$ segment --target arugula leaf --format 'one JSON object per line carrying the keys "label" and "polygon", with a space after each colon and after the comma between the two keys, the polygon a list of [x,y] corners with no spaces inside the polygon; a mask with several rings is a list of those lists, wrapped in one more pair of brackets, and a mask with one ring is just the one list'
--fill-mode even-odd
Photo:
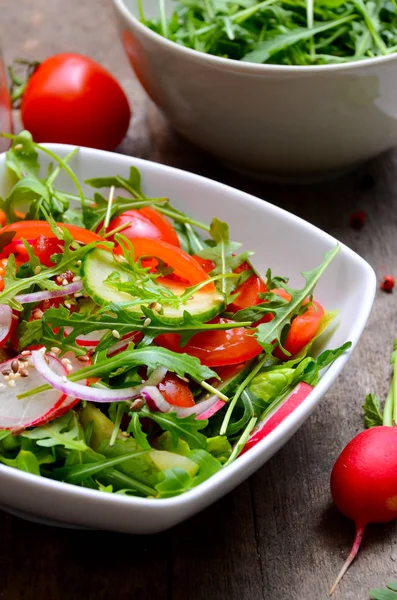
{"label": "arugula leaf", "polygon": [[383,425],[383,420],[380,408],[380,402],[377,396],[373,394],[368,394],[365,399],[365,403],[362,407],[364,410],[364,423],[366,428],[375,427],[373,426]]}
{"label": "arugula leaf", "polygon": [[[110,303],[108,307],[94,314],[84,312],[70,312],[63,306],[48,309],[44,314],[43,318],[45,323],[53,328],[62,327],[72,329],[65,339],[63,343],[73,345],[77,337],[99,330],[117,331],[121,337],[135,331],[140,331],[144,332],[149,343],[157,336],[163,333],[177,333],[181,335],[180,346],[184,345],[192,335],[202,331],[224,330],[249,325],[249,322],[209,324],[203,323],[185,311],[180,324],[172,324],[160,314],[146,307],[141,307],[143,317],[138,313],[126,310],[122,304]],[[147,319],[151,319],[149,325]]]}
{"label": "arugula leaf", "polygon": [[127,433],[132,433],[135,440],[140,447],[145,450],[151,450],[151,447],[148,441],[147,436],[143,431],[139,418],[138,412],[130,412],[131,419],[127,429]]}
{"label": "arugula leaf", "polygon": [[206,449],[206,436],[198,432],[207,426],[208,420],[196,420],[194,415],[184,418],[179,418],[175,412],[164,413],[152,412],[145,407],[138,413],[140,418],[148,418],[155,422],[160,426],[162,430],[169,431],[172,435],[174,444],[177,444],[178,438],[180,438],[188,443],[189,447],[193,449]]}
{"label": "arugula leaf", "polygon": [[163,472],[163,480],[155,486],[158,493],[156,497],[159,498],[169,498],[181,494],[190,489],[193,485],[193,477],[189,475],[186,471],[178,467],[174,467]]}
{"label": "arugula leaf", "polygon": [[352,15],[328,23],[324,23],[311,28],[303,28],[298,27],[286,33],[282,33],[268,40],[258,43],[253,46],[253,50],[246,54],[241,60],[254,63],[262,63],[266,62],[275,54],[303,40],[307,40],[311,38],[315,35],[340,26],[353,20],[356,16]]}
{"label": "arugula leaf", "polygon": [[194,462],[199,465],[199,469],[198,473],[194,476],[193,483],[193,487],[198,485],[222,469],[222,465],[219,460],[207,451],[196,449],[198,450],[193,450],[188,454],[188,458]]}
{"label": "arugula leaf", "polygon": [[15,459],[11,459],[0,456],[0,462],[7,465],[18,469],[22,471],[30,473],[36,475],[41,475],[40,470],[40,466],[38,461],[34,453],[29,451],[24,450],[20,450],[18,454]]}
{"label": "arugula leaf", "polygon": [[97,474],[105,470],[119,465],[131,459],[135,459],[146,454],[148,452],[144,451],[143,452],[126,454],[113,458],[97,460],[97,461],[90,463],[79,464],[52,469],[52,476],[57,479],[74,484],[79,484],[87,478]]}
{"label": "arugula leaf", "polygon": [[28,346],[36,344],[41,344],[47,349],[54,347],[60,348],[60,356],[68,352],[72,352],[77,356],[82,356],[86,354],[87,350],[78,345],[73,338],[65,334],[64,326],[57,330],[50,327],[43,318],[30,321],[22,321],[19,326],[18,331],[19,342],[18,345],[18,350],[21,351]]}
{"label": "arugula leaf", "polygon": [[38,153],[35,148],[31,134],[27,131],[23,131],[14,137],[11,147],[6,154],[6,164],[9,169],[14,172],[18,179],[21,179],[27,176],[36,177],[39,171]]}
{"label": "arugula leaf", "polygon": [[145,198],[141,188],[141,176],[139,170],[135,167],[131,165],[128,179],[119,175],[115,176],[93,178],[85,180],[86,184],[97,189],[114,187],[117,188],[122,188],[129,192],[133,197],[140,198]]}
{"label": "arugula leaf", "polygon": [[397,586],[397,582],[391,582],[387,584],[387,589],[374,589],[370,590],[369,595],[372,600],[397,600]]}
{"label": "arugula leaf", "polygon": [[21,437],[36,441],[37,446],[50,447],[60,445],[68,449],[85,451],[88,447],[80,437],[80,427],[74,411],[70,411],[61,417],[44,425],[22,433]]}
{"label": "arugula leaf", "polygon": [[[339,251],[339,246],[338,246],[326,253],[323,263],[311,271],[301,273],[305,280],[305,284],[303,288],[298,290],[293,289],[286,285],[282,284],[283,289],[290,294],[291,298],[288,303],[279,305],[271,310],[274,317],[270,322],[260,324],[257,328],[255,336],[258,341],[267,353],[271,353],[277,344],[281,346],[281,337],[285,326],[289,324],[292,318],[299,310],[305,299],[313,293],[314,288],[322,274]],[[270,301],[274,300],[271,293]]]}
{"label": "arugula leaf", "polygon": [[[229,238],[229,228],[227,224],[214,217],[210,227],[210,234],[212,238],[212,243],[207,242],[207,247],[197,253],[200,257],[211,261],[215,264],[215,268],[210,273],[211,276],[222,275],[232,272],[254,253],[247,251],[236,256],[237,251],[241,247],[241,243],[231,242]],[[217,284],[218,288],[225,294],[229,294],[233,289],[239,285],[239,282],[234,279],[221,278]]]}

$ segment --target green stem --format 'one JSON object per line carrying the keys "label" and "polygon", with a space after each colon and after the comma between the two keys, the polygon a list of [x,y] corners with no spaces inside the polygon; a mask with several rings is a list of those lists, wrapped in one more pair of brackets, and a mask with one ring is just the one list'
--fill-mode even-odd
{"label": "green stem", "polygon": [[279,0],[265,0],[251,7],[249,7],[238,12],[231,16],[230,19],[234,22],[239,23],[239,24],[246,20],[252,16],[261,9],[273,4]]}
{"label": "green stem", "polygon": [[224,465],[225,468],[227,466],[236,459],[244,447],[249,438],[252,431],[257,421],[257,417],[252,417],[249,422],[246,428],[238,441],[234,447],[232,453],[227,461]]}
{"label": "green stem", "polygon": [[383,413],[383,425],[386,426],[393,426],[393,399],[392,390],[390,387],[386,400]]}
{"label": "green stem", "polygon": [[159,0],[160,19],[162,32],[163,37],[167,38],[169,37],[168,26],[165,10],[164,0]]}
{"label": "green stem", "polygon": [[107,227],[109,226],[111,215],[112,206],[114,197],[115,187],[111,186],[109,191],[109,195],[107,208],[105,217],[103,225],[104,230],[106,231]]}
{"label": "green stem", "polygon": [[209,392],[214,395],[216,395],[222,400],[225,402],[229,402],[229,397],[224,394],[219,390],[211,385],[205,381],[200,381],[200,385]]}
{"label": "green stem", "polygon": [[259,360],[257,364],[249,374],[242,382],[238,387],[233,398],[229,404],[227,412],[222,423],[220,431],[220,435],[225,435],[234,409],[239,398],[242,393],[259,371],[269,356],[265,353]]}
{"label": "green stem", "polygon": [[161,207],[156,207],[157,211],[168,216],[177,222],[186,223],[199,228],[207,232],[210,232],[210,226],[207,225],[179,213],[172,211],[172,209],[168,209]]}
{"label": "green stem", "polygon": [[[62,168],[59,164],[49,176],[46,181],[47,185],[51,186],[60,172],[61,172]],[[64,159],[65,164],[66,163],[77,153],[79,149],[78,148],[74,148]]]}
{"label": "green stem", "polygon": [[124,404],[120,403],[117,408],[115,421],[113,429],[109,443],[109,445],[111,448],[114,444],[117,438],[118,433],[119,433],[121,422],[124,412]]}

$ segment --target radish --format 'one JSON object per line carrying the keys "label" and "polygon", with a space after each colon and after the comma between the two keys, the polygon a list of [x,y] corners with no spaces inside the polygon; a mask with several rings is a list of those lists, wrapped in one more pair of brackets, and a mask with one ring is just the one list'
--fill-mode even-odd
{"label": "radish", "polygon": [[13,327],[13,314],[12,310],[9,306],[4,304],[0,304],[0,347],[4,346],[10,337],[12,333]]}
{"label": "radish", "polygon": [[377,426],[360,433],[347,445],[338,458],[333,468],[331,476],[331,491],[335,504],[342,513],[353,520],[356,526],[355,537],[351,551],[331,589],[330,594],[334,592],[339,582],[358,553],[363,537],[366,525],[370,523],[384,523],[397,519],[397,428],[385,426]]}
{"label": "radish", "polygon": [[[0,429],[10,429],[17,430],[42,424],[53,418],[53,414],[66,401],[66,395],[55,390],[51,390],[33,395],[23,400],[18,400],[16,395],[41,385],[43,380],[39,373],[32,367],[30,358],[20,355],[0,365],[0,373],[9,373],[4,376],[10,378],[2,386],[0,390]],[[68,372],[64,365],[55,357],[47,355],[50,366],[59,376],[66,376]],[[12,375],[18,364],[20,377],[12,379]]]}
{"label": "radish", "polygon": [[266,419],[259,424],[254,430],[244,447],[240,455],[244,453],[254,446],[268,435],[303,402],[313,389],[312,386],[304,382],[300,382],[278,408]]}
{"label": "radish", "polygon": [[382,416],[378,398],[370,393],[367,397],[364,406],[366,430],[360,433],[349,442],[336,461],[332,470],[330,483],[332,496],[336,505],[341,512],[355,522],[356,527],[355,536],[350,553],[330,591],[331,596],[359,551],[367,523],[384,523],[397,519],[397,339],[390,359],[393,366],[393,374],[391,386],[385,402]]}

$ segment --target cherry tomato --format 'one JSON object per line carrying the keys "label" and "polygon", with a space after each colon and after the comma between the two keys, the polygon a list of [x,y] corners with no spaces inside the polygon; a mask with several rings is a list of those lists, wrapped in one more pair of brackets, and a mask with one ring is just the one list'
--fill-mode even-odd
{"label": "cherry tomato", "polygon": [[112,151],[123,139],[128,129],[131,113],[126,95],[114,77],[100,65],[87,57],[79,54],[65,53],[52,56],[41,63],[28,82],[21,104],[21,117],[25,129],[29,130],[36,142],[53,142],[85,146]]}
{"label": "cherry tomato", "polygon": [[174,373],[168,372],[164,379],[157,387],[162,394],[166,401],[168,401],[171,405],[181,407],[191,407],[195,405],[194,398],[187,383],[178,378]]}
{"label": "cherry tomato", "polygon": [[214,268],[215,270],[215,263],[212,261],[208,259],[201,258],[201,257],[197,255],[193,255],[193,257],[199,264],[204,270],[206,273],[210,273]]}
{"label": "cherry tomato", "polygon": [[[234,292],[234,294],[238,294],[237,298],[228,306],[228,310],[235,312],[257,304],[261,302],[257,294],[264,293],[267,291],[265,284],[254,272],[250,277],[243,282]],[[239,273],[251,269],[251,266],[246,262],[245,262],[233,271]]]}
{"label": "cherry tomato", "polygon": [[[10,245],[15,241],[23,238],[29,241],[37,239],[41,235],[45,236],[48,238],[54,238],[50,225],[45,221],[31,221],[20,221],[6,225],[0,231],[0,235],[5,232],[10,231],[15,231],[16,234],[14,239]],[[76,242],[87,244],[94,241],[103,241],[104,238],[95,233],[77,226],[61,223],[57,223],[58,226],[65,228],[70,232]]]}
{"label": "cherry tomato", "polygon": [[[260,354],[263,350],[251,333],[246,331],[245,327],[240,327],[234,329],[202,332],[193,336],[185,346],[179,348],[179,342],[180,336],[177,334],[162,334],[155,339],[156,343],[160,346],[164,347],[175,352],[183,353],[184,352],[192,356],[199,358],[202,364],[212,367],[217,367],[228,365],[238,364],[244,361],[249,360]],[[217,317],[210,323],[231,323],[231,320],[221,317]]]}
{"label": "cherry tomato", "polygon": [[[150,207],[145,207],[138,210],[129,210],[114,218],[110,223],[107,230],[109,232],[117,228],[130,222],[129,226],[121,230],[120,233],[129,239],[138,238],[156,239],[180,247],[179,239],[174,229],[169,221],[161,214]],[[112,237],[108,238],[113,241]]]}
{"label": "cherry tomato", "polygon": [[[133,243],[136,259],[145,256],[158,258],[169,266],[173,268],[175,275],[184,281],[189,285],[194,285],[208,279],[208,275],[192,256],[186,253],[181,249],[166,242],[152,239],[140,238],[135,238],[130,241]],[[215,290],[215,285],[211,282],[205,287],[209,290]],[[116,247],[115,254],[121,254],[121,249]],[[162,278],[164,284],[166,278]]]}

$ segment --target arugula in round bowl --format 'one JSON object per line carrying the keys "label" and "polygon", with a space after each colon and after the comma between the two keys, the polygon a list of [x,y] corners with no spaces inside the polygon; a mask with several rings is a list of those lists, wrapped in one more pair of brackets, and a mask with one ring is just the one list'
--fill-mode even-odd
{"label": "arugula in round bowl", "polygon": [[[164,499],[191,489],[226,467],[266,436],[305,399],[319,379],[320,372],[348,349],[349,343],[315,357],[310,354],[313,343],[335,319],[335,313],[327,311],[313,296],[316,284],[337,253],[338,246],[330,250],[319,267],[303,273],[305,283],[301,289],[292,288],[284,274],[258,273],[252,262],[252,254],[230,239],[228,225],[216,218],[207,226],[172,207],[167,198],[144,196],[137,168],[131,167],[128,179],[115,174],[85,181],[96,192],[87,195],[68,163],[77,149],[63,159],[44,146],[35,145],[27,131],[15,136],[5,159],[12,185],[2,204],[3,226],[0,231],[0,343],[3,356],[0,381],[0,462],[34,474],[106,492]],[[61,173],[72,178],[77,193],[66,193],[56,186]],[[39,176],[40,153],[49,154],[54,163],[44,178]]]}

